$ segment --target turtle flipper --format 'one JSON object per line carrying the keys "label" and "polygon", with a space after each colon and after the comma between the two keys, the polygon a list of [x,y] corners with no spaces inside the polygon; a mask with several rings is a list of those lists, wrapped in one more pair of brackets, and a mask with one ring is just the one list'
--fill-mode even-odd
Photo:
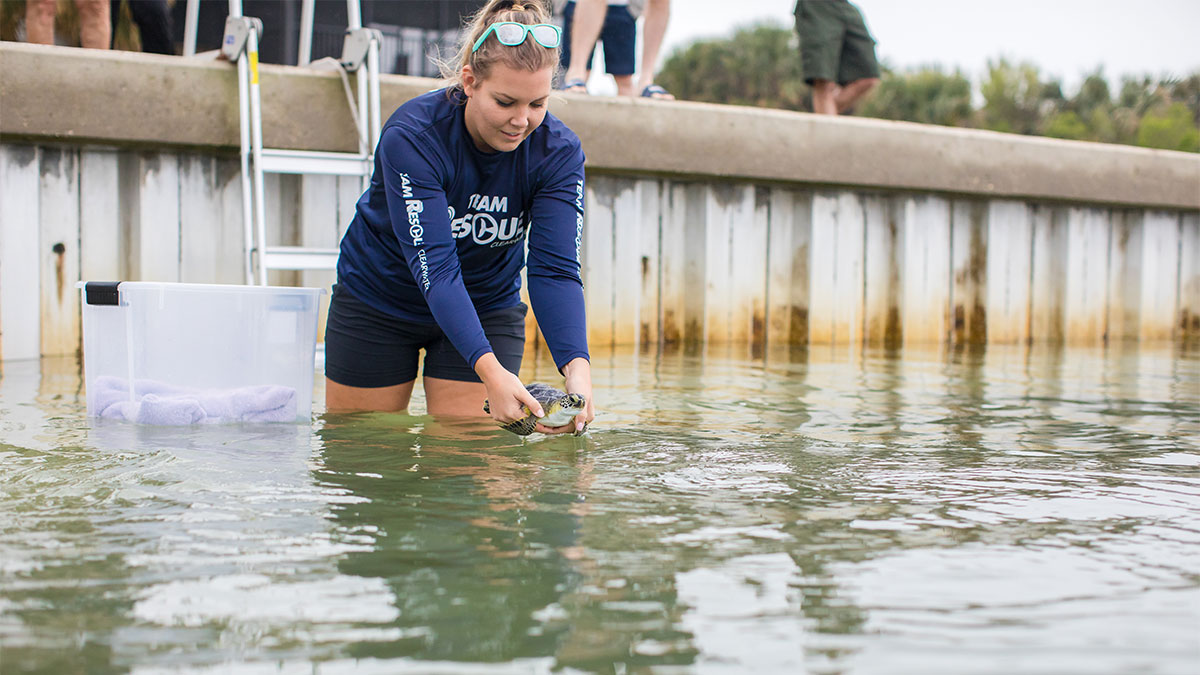
{"label": "turtle flipper", "polygon": [[[525,415],[523,418],[506,424],[498,422],[499,426],[504,429],[518,435],[525,436],[529,435],[535,431],[537,420],[525,405],[521,407]],[[483,408],[484,412],[490,415],[490,406],[486,399]]]}
{"label": "turtle flipper", "polygon": [[501,425],[504,429],[521,436],[526,436],[531,434],[536,430],[537,418],[530,414],[519,420],[507,424]]}
{"label": "turtle flipper", "polygon": [[[539,422],[549,427],[558,427],[567,424],[586,407],[586,397],[576,393],[566,394],[548,385],[537,383],[527,385],[527,390],[538,400],[547,415],[539,419],[532,414],[527,407],[523,408],[525,415],[522,419],[499,426],[517,435],[526,436],[535,432]],[[485,399],[484,412],[490,414],[490,406]]]}

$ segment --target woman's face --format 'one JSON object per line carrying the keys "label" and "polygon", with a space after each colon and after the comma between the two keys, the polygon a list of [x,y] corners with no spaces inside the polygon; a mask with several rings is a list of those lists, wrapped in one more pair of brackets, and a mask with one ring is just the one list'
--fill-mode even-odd
{"label": "woman's face", "polygon": [[466,126],[478,149],[485,152],[507,152],[515,150],[522,141],[540,125],[545,116],[548,99],[552,90],[553,67],[533,72],[513,68],[502,63],[495,63],[486,79],[478,78],[469,65],[463,67],[462,78],[464,92],[468,97],[464,113]]}

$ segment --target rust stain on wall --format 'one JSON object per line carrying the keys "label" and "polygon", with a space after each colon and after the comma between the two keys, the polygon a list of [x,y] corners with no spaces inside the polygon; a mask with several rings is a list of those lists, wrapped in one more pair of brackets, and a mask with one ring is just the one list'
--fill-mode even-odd
{"label": "rust stain on wall", "polygon": [[809,327],[808,324],[808,312],[806,307],[793,305],[791,308],[789,336],[790,334],[790,343],[795,345],[808,344]]}
{"label": "rust stain on wall", "polygon": [[968,216],[967,257],[962,267],[955,271],[954,284],[956,295],[952,313],[952,341],[956,343],[983,344],[986,340],[986,293],[988,244],[986,232],[986,214],[983,204],[973,202],[969,207]]}
{"label": "rust stain on wall", "polygon": [[65,258],[66,248],[63,243],[59,242],[54,244],[52,250],[55,255],[56,293],[60,305],[64,300],[65,284]]}
{"label": "rust stain on wall", "polygon": [[662,342],[669,345],[678,344],[681,340],[681,332],[673,310],[668,309],[663,311],[662,328]]}
{"label": "rust stain on wall", "polygon": [[900,346],[903,340],[903,334],[899,307],[894,302],[889,305],[885,322],[885,326],[883,343],[886,348],[894,348]]}
{"label": "rust stain on wall", "polygon": [[1180,328],[1182,332],[1186,333],[1190,332],[1200,334],[1200,314],[1194,315],[1186,308],[1180,309]]}
{"label": "rust stain on wall", "polygon": [[986,343],[987,339],[986,305],[983,301],[978,301],[974,304],[971,316],[971,329],[968,333],[968,341],[974,344],[981,344]]}
{"label": "rust stain on wall", "polygon": [[704,327],[698,319],[693,319],[688,321],[685,327],[683,338],[686,344],[703,344],[707,337],[704,331]]}

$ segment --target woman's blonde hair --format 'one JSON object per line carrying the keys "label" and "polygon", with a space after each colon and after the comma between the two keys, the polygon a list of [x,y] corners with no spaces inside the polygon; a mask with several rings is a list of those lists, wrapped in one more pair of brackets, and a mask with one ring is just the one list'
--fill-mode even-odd
{"label": "woman's blonde hair", "polygon": [[473,52],[472,47],[489,26],[496,22],[509,21],[528,25],[551,22],[552,13],[544,0],[491,0],[468,19],[461,33],[462,39],[456,56],[452,62],[440,61],[439,66],[443,77],[451,89],[462,87],[462,68],[468,64],[478,79],[486,79],[493,65],[499,62],[515,69],[536,72],[547,67],[557,68],[559,63],[559,48],[547,49],[529,35],[521,44],[513,46],[501,45],[495,35],[490,35],[479,48]]}

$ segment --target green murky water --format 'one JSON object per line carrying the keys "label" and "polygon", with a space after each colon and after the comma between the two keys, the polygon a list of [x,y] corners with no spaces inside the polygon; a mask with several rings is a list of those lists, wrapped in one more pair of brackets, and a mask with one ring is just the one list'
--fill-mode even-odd
{"label": "green murky water", "polygon": [[[170,429],[88,422],[74,360],[6,363],[0,383],[0,671],[7,673],[694,672],[815,673],[1195,673],[1200,664],[1200,353],[1173,349],[1043,351],[992,347],[984,353],[854,353],[827,349],[765,356],[726,352],[598,355],[593,366],[601,413],[589,437],[522,441],[489,426],[439,423],[422,415],[420,399],[410,415],[319,416],[311,427],[243,426]],[[528,363],[524,377],[550,381],[552,365]]]}

